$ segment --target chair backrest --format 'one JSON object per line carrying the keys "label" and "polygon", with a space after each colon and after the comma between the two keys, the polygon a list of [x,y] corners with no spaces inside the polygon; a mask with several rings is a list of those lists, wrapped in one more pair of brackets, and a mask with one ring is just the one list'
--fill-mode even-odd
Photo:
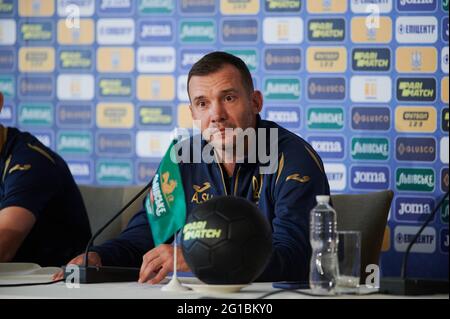
{"label": "chair backrest", "polygon": [[365,271],[366,265],[373,264],[379,265],[379,258],[383,240],[384,234],[393,194],[394,193],[390,190],[365,194],[350,194],[332,195],[331,198],[332,203],[337,213],[337,228],[342,231],[355,230],[361,232],[361,283],[364,283],[367,275]]}
{"label": "chair backrest", "polygon": [[[86,185],[78,185],[83,198],[89,219],[91,228],[93,234],[109,220],[114,215],[132,199],[143,187],[137,186],[111,187],[90,186]],[[104,230],[100,236],[96,239],[95,243],[98,244],[102,243],[107,240],[117,237],[125,227],[131,217],[142,208],[142,201],[146,194],[145,192],[141,197],[132,204],[121,216]]]}

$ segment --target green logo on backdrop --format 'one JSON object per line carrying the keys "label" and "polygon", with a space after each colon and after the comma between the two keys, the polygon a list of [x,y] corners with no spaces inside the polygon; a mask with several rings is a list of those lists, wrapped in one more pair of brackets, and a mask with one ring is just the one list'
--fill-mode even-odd
{"label": "green logo on backdrop", "polygon": [[434,190],[435,180],[435,174],[433,169],[427,168],[398,168],[396,171],[396,185],[398,190],[405,191],[415,191],[430,192]]}
{"label": "green logo on backdrop", "polygon": [[307,124],[309,129],[323,129],[336,130],[344,128],[344,112],[342,108],[335,107],[337,108],[310,108],[308,111]]}
{"label": "green logo on backdrop", "polygon": [[226,52],[236,56],[243,60],[251,72],[252,71],[256,71],[256,70],[258,66],[258,58],[257,51],[255,50],[240,50],[237,49],[233,50],[226,50]]}
{"label": "green logo on backdrop", "polygon": [[97,181],[101,184],[131,184],[133,176],[131,163],[127,161],[114,161],[98,160],[96,167],[96,173]]}
{"label": "green logo on backdrop", "polygon": [[51,126],[53,123],[53,109],[51,104],[47,104],[43,103],[44,104],[21,104],[19,108],[19,112],[18,119],[20,125],[26,125],[47,126]]}
{"label": "green logo on backdrop", "polygon": [[264,95],[266,99],[273,100],[300,100],[301,88],[300,79],[294,78],[269,78],[265,80],[264,87]]}
{"label": "green logo on backdrop", "polygon": [[448,12],[449,6],[449,0],[443,0],[442,2],[443,10],[447,12]]}
{"label": "green logo on backdrop", "polygon": [[216,27],[214,21],[182,21],[180,28],[180,38],[181,42],[186,43],[211,43],[215,42],[216,36]]}
{"label": "green logo on backdrop", "polygon": [[384,138],[353,138],[352,141],[351,155],[353,159],[358,160],[387,160],[389,156],[389,143],[388,139]]}
{"label": "green logo on backdrop", "polygon": [[174,0],[140,0],[139,2],[139,6],[138,6],[140,14],[169,14],[173,12],[174,10]]}
{"label": "green logo on backdrop", "polygon": [[90,132],[62,132],[58,134],[57,147],[57,151],[61,153],[75,154],[84,155],[89,155],[92,151],[92,136]]}
{"label": "green logo on backdrop", "polygon": [[0,76],[0,90],[6,98],[10,98],[14,97],[15,91],[14,82],[13,77],[5,76]]}
{"label": "green logo on backdrop", "polygon": [[446,224],[448,224],[449,212],[449,200],[445,200],[443,205],[441,209],[441,221]]}

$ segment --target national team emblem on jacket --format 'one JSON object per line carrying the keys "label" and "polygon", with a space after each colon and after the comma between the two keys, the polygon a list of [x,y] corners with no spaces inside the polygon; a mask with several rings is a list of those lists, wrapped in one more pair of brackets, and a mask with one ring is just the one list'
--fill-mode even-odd
{"label": "national team emblem on jacket", "polygon": [[194,190],[194,194],[192,197],[191,202],[194,202],[198,204],[203,203],[209,200],[213,197],[213,196],[214,195],[204,192],[211,188],[211,184],[208,182],[204,182],[202,186],[196,185],[192,186]]}

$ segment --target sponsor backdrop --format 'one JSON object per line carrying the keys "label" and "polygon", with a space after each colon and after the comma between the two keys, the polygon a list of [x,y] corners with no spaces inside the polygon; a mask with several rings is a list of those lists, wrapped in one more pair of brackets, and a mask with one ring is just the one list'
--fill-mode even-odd
{"label": "sponsor backdrop", "polygon": [[[173,128],[191,126],[186,89],[187,73],[193,63],[208,51],[219,49],[238,55],[245,61],[252,72],[256,86],[264,92],[265,103],[263,117],[277,122],[307,139],[323,157],[333,193],[361,193],[389,188],[395,191],[383,248],[382,264],[384,275],[398,275],[403,252],[422,221],[426,219],[449,184],[449,111],[448,0],[147,0],[0,0],[0,89],[6,97],[6,105],[0,119],[2,123],[29,131],[65,157],[78,183],[107,185],[116,184],[143,184],[151,178],[159,160],[168,145]],[[409,274],[448,278],[448,200],[434,220],[424,231],[413,251]]]}

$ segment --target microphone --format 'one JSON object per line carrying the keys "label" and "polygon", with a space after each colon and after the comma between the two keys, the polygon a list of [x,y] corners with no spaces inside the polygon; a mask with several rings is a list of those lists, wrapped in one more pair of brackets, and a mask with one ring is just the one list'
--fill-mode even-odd
{"label": "microphone", "polygon": [[403,257],[401,272],[401,277],[385,277],[380,279],[380,293],[383,293],[397,295],[422,295],[442,293],[449,293],[449,281],[447,280],[430,279],[422,278],[407,278],[407,267],[411,249],[426,226],[433,220],[436,213],[440,208],[444,202],[445,199],[449,194],[448,190],[436,207],[408,245],[405,253]]}
{"label": "microphone", "polygon": [[[91,283],[116,282],[137,281],[139,277],[140,268],[107,266],[88,266],[88,255],[89,251],[92,246],[95,239],[115,220],[125,211],[146,191],[151,187],[152,180],[140,191],[120,210],[92,235],[86,247],[84,258],[84,263],[82,266],[78,266],[79,274],[79,283]],[[73,265],[70,265],[70,267],[66,266],[63,267],[64,275],[64,280],[73,276]]]}

